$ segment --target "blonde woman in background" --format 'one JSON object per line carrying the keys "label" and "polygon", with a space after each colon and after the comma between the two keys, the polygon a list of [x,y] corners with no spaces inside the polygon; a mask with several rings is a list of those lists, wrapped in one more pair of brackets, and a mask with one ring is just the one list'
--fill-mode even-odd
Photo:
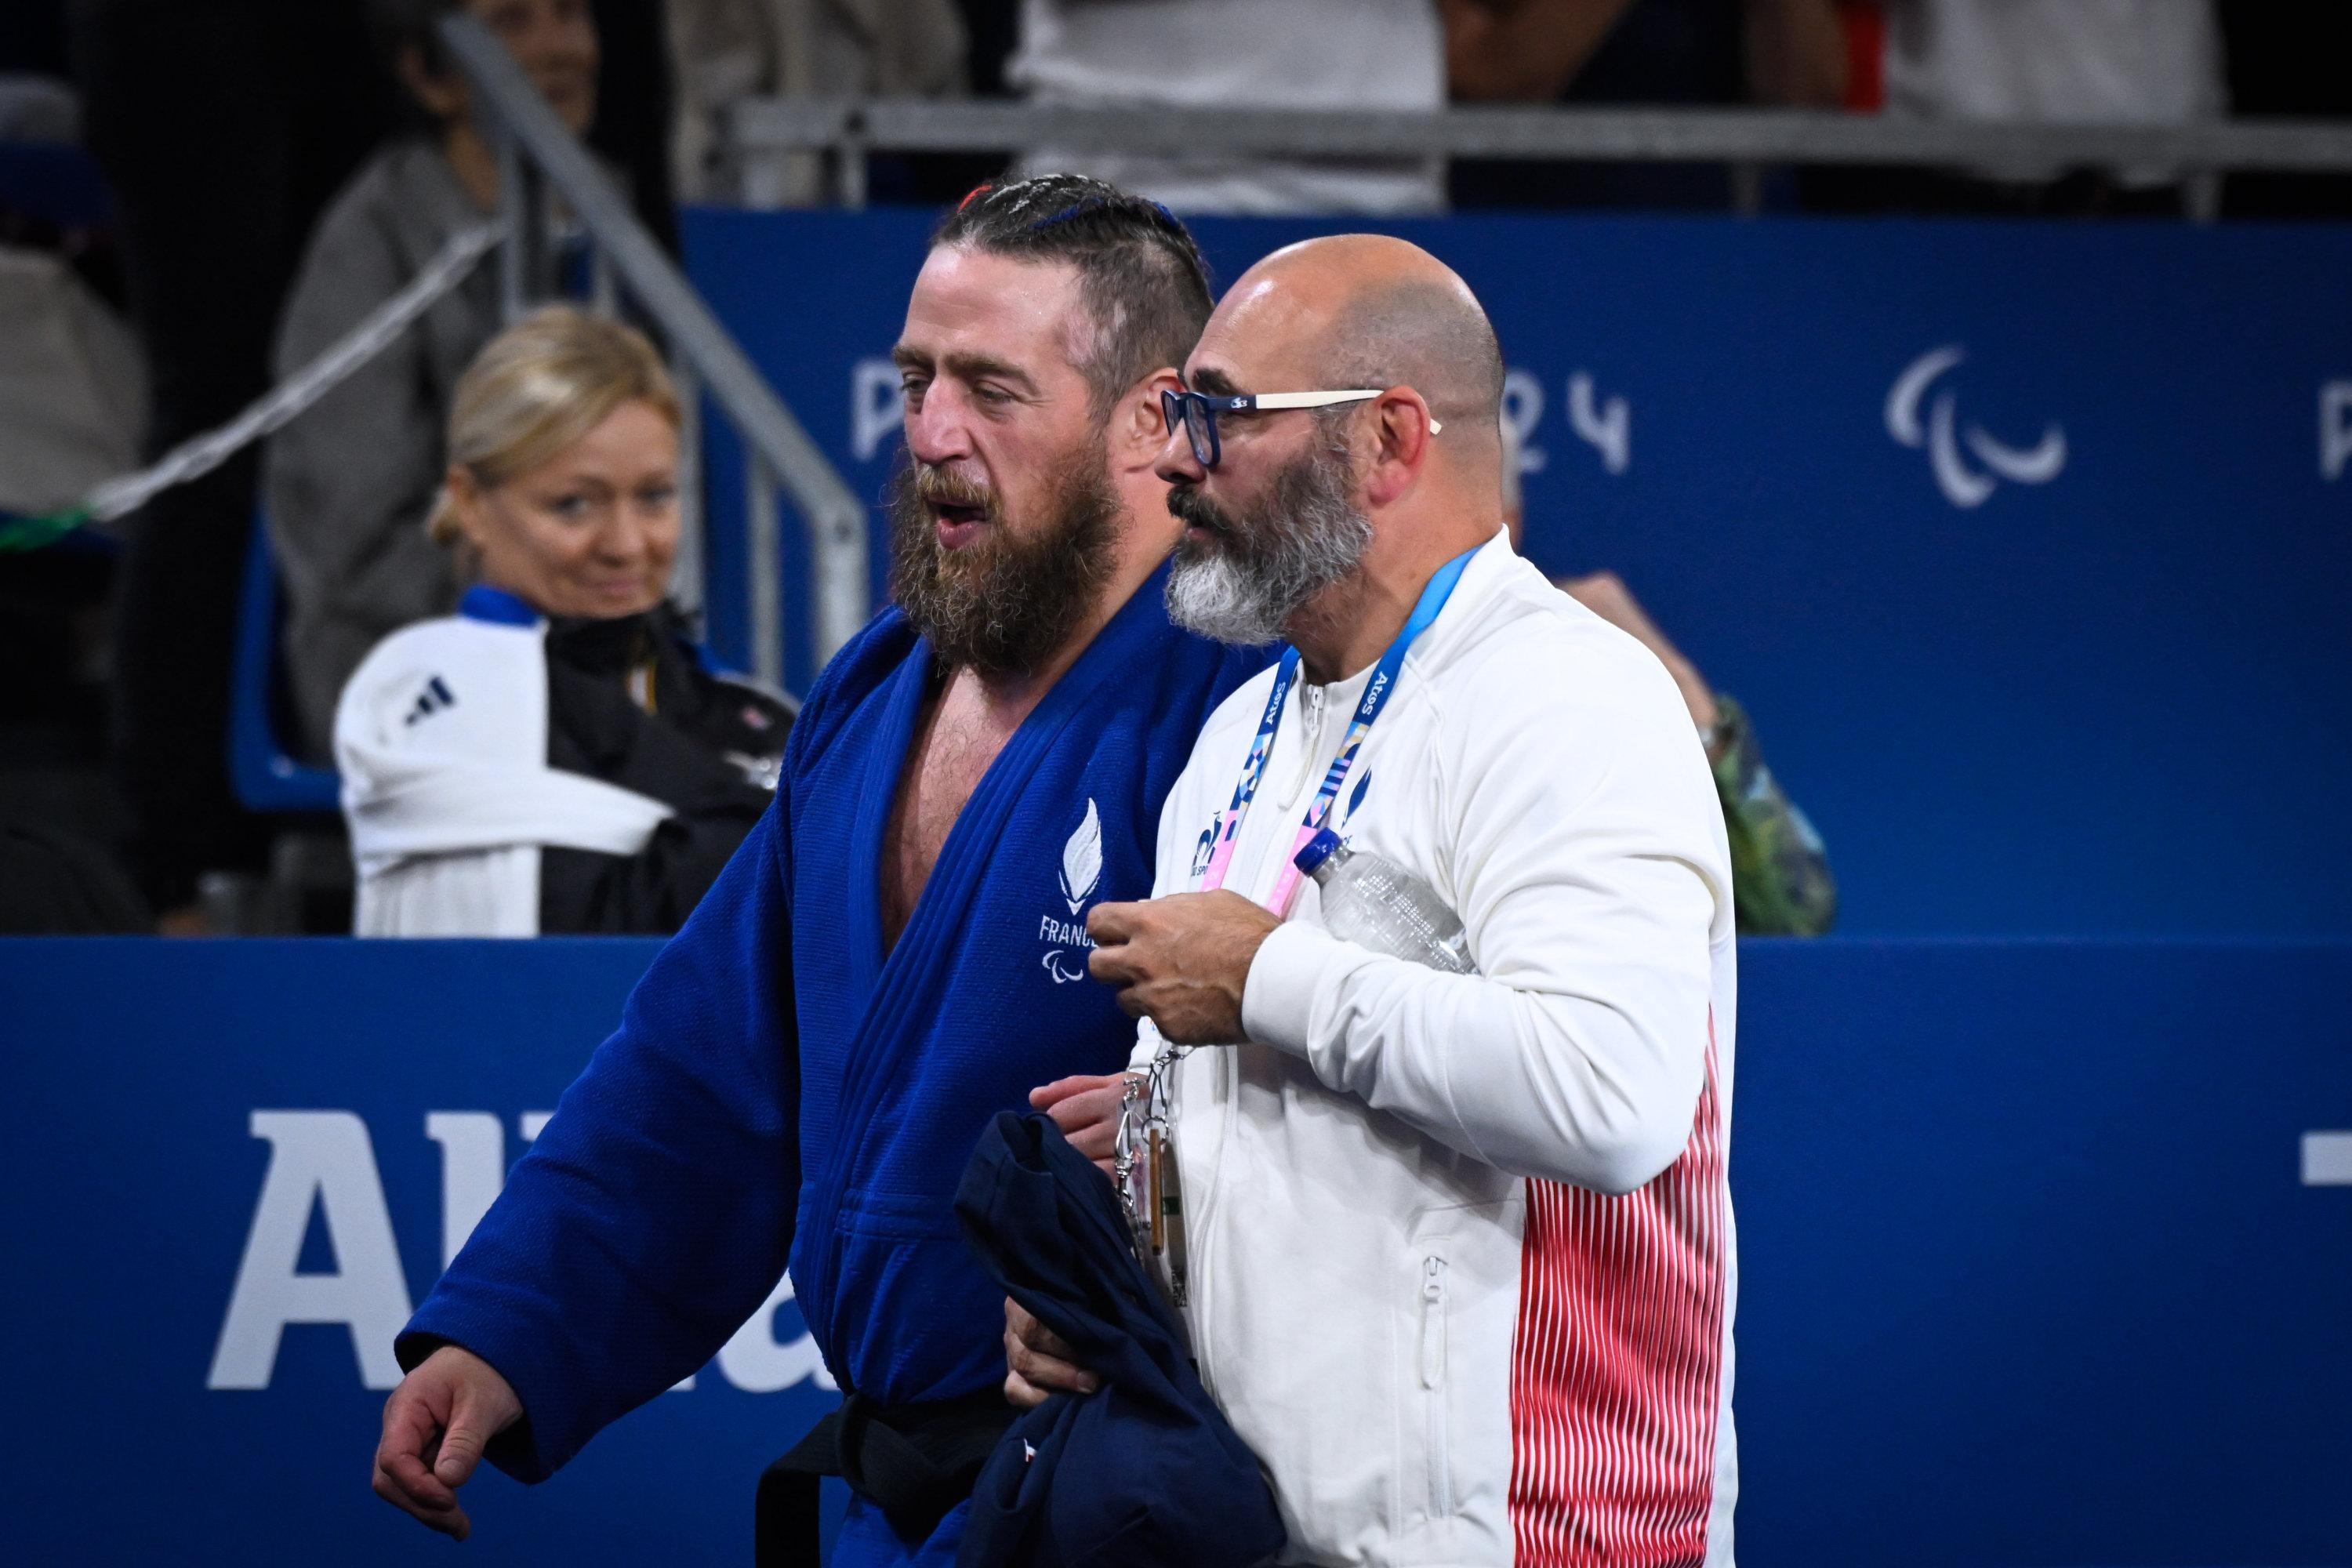
{"label": "blonde woman in background", "polygon": [[680,925],[771,799],[791,715],[781,699],[711,672],[665,596],[677,541],[678,397],[651,345],[635,330],[565,306],[536,312],[492,340],[458,381],[446,434],[449,465],[427,529],[473,581],[454,616],[414,624],[380,642],[343,689],[334,721],[335,754],[360,877],[354,928],[360,935],[524,935],[562,932],[669,932]]}

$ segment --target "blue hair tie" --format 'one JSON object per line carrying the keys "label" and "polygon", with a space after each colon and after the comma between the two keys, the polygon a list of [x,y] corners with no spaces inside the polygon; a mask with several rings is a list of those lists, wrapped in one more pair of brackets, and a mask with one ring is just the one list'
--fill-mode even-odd
{"label": "blue hair tie", "polygon": [[1034,222],[1029,227],[1028,232],[1034,234],[1056,225],[1075,218],[1088,211],[1106,205],[1103,198],[1090,195],[1054,214]]}

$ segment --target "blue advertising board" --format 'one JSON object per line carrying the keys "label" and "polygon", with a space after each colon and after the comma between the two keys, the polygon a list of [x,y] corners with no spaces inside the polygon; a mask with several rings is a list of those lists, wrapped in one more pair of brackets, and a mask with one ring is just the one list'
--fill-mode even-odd
{"label": "blue advertising board", "polygon": [[[1454,264],[1489,306],[1512,371],[1507,409],[1526,437],[1527,552],[1555,574],[1614,569],[1712,680],[1749,708],[1774,769],[1824,832],[1843,893],[1843,930],[1861,934],[2352,934],[2352,854],[2340,738],[2352,720],[2352,231],[2343,227],[1468,216],[1383,225]],[[887,362],[932,217],[912,211],[757,213],[708,209],[688,214],[685,243],[696,283],[862,494],[878,500],[898,448],[896,374]],[[1226,218],[1195,226],[1222,283],[1278,245],[1334,225]],[[740,486],[724,433],[713,441],[715,554],[723,580],[740,580]],[[719,595],[712,619],[721,647],[742,653],[740,596]],[[791,670],[807,676],[806,626],[794,627]]]}
{"label": "blue advertising board", "polygon": [[[2352,1564],[2352,1061],[2341,1004],[2352,948],[2339,943],[1830,942],[1744,945],[1731,1173],[1738,1220],[1739,1559],[1748,1565]],[[654,942],[190,942],[0,941],[1,1241],[12,1272],[0,1319],[13,1562],[390,1565],[446,1549],[366,1489],[393,1334],[616,1014]],[[551,1482],[526,1489],[487,1469],[467,1488],[473,1565],[748,1562],[755,1477],[832,1399],[782,1291],[709,1366],[605,1432]]]}
{"label": "blue advertising board", "polygon": [[[38,1495],[10,1534],[23,1563],[410,1563],[439,1542],[368,1492],[367,1475],[383,1400],[398,1377],[390,1342],[600,1039],[659,942],[607,939],[520,942],[0,941],[0,1054],[10,1131],[0,1145],[5,1253],[16,1268],[0,1346],[11,1405],[9,1465]],[[749,1561],[751,1492],[761,1469],[834,1403],[795,1312],[782,1303],[731,1341],[726,1356],[605,1434],[576,1465],[530,1490],[486,1468],[465,1493],[478,1525],[466,1559],[486,1564]]]}

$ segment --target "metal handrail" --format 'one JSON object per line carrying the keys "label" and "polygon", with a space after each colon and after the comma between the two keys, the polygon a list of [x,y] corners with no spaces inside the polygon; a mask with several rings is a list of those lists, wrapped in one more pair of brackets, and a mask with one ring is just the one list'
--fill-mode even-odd
{"label": "metal handrail", "polygon": [[845,194],[857,195],[848,166],[864,152],[1002,153],[1049,148],[1166,156],[1172,148],[1206,155],[1501,158],[1549,161],[1991,165],[2305,172],[2352,172],[2352,122],[2284,120],[2220,121],[2181,125],[2006,123],[1914,120],[1898,116],[1749,109],[1595,109],[1541,106],[1466,106],[1425,111],[1318,110],[812,98],[745,100],[732,106],[724,120],[730,152],[747,164],[797,151],[825,150],[844,156]]}
{"label": "metal handrail", "polygon": [[814,652],[819,664],[856,633],[868,615],[867,512],[826,458],[499,43],[480,23],[461,12],[441,20],[440,34],[477,93],[500,154],[501,288],[510,315],[523,308],[548,253],[545,186],[551,185],[594,247],[601,289],[625,291],[657,327],[683,368],[681,396],[706,391],[740,434],[745,452],[752,673],[781,687],[784,643],[777,484],[789,493],[809,535]]}

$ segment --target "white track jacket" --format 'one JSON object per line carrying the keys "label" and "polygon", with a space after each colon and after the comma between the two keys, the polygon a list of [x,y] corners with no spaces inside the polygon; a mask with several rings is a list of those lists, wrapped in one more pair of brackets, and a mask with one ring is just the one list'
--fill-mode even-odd
{"label": "white track jacket", "polygon": [[[1331,826],[1427,879],[1464,920],[1478,974],[1450,975],[1339,941],[1322,929],[1312,880],[1253,962],[1243,1006],[1249,1044],[1192,1050],[1175,1068],[1172,1116],[1191,1259],[1187,1323],[1207,1387],[1269,1468],[1291,1539],[1285,1563],[1729,1566],[1736,1469],[1730,1407],[1736,1251],[1726,1173],[1736,1018],[1733,917],[1726,828],[1699,742],[1673,681],[1651,653],[1553,587],[1498,534],[1468,563],[1446,607],[1418,640],[1338,797]],[[1324,689],[1295,686],[1227,877],[1230,889],[1265,900],[1370,670]],[[1156,893],[1195,888],[1269,694],[1272,671],[1237,691],[1213,714],[1162,814]],[[1160,1042],[1147,1022],[1132,1065],[1145,1067]]]}

